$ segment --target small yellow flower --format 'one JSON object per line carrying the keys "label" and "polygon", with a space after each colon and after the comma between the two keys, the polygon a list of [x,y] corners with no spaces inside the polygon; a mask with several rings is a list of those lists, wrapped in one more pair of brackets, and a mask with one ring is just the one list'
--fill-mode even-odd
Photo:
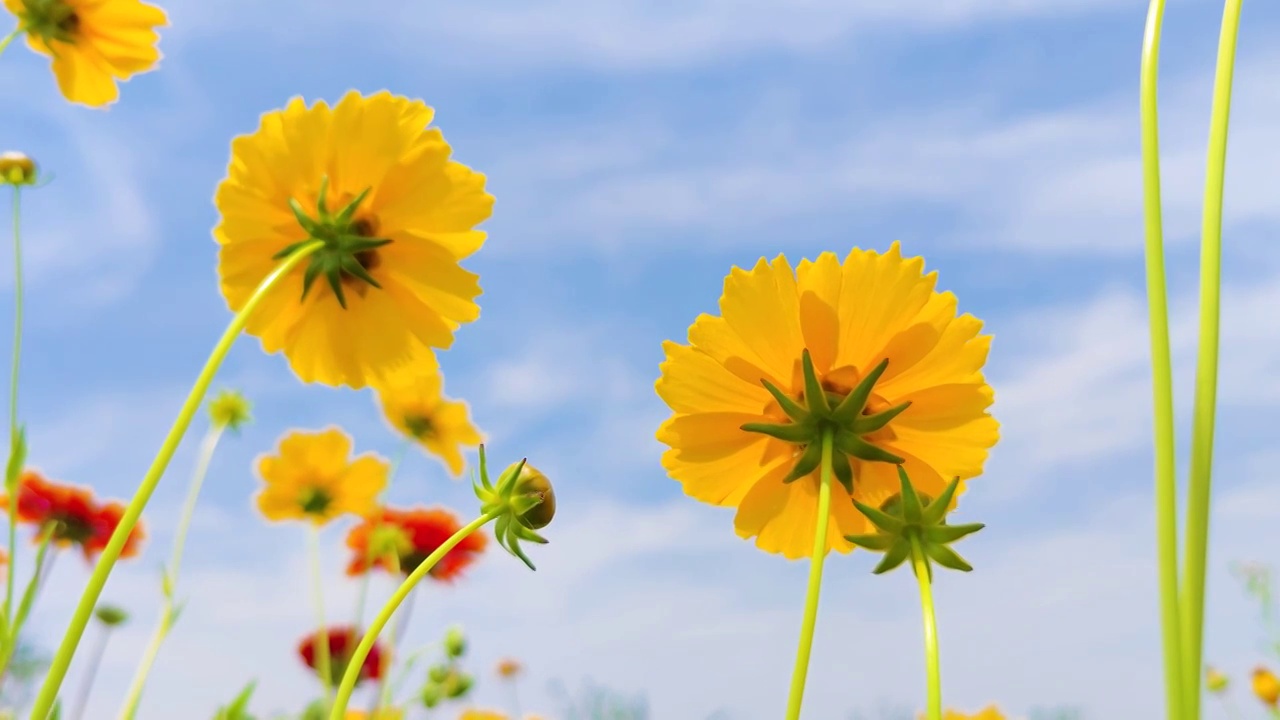
{"label": "small yellow flower", "polygon": [[462,474],[464,466],[461,447],[476,447],[483,441],[483,437],[470,420],[467,403],[450,399],[443,395],[443,377],[433,353],[423,352],[419,357],[390,372],[375,384],[378,399],[385,417],[394,428],[440,459],[455,477]]}
{"label": "small yellow flower", "polygon": [[389,464],[377,455],[368,453],[349,460],[353,445],[348,435],[336,426],[317,432],[293,431],[280,440],[277,455],[259,457],[256,471],[266,485],[256,498],[259,510],[269,521],[303,520],[322,525],[344,514],[363,516],[373,511],[377,498],[387,484]]}
{"label": "small yellow flower", "polygon": [[1225,675],[1212,667],[1208,667],[1206,673],[1206,687],[1210,693],[1220,694],[1226,691],[1229,685],[1229,678]]}
{"label": "small yellow flower", "polygon": [[[954,477],[964,481],[979,475],[998,436],[998,422],[987,412],[995,395],[982,374],[992,337],[981,334],[982,322],[968,314],[958,315],[955,295],[935,290],[936,273],[925,274],[923,258],[904,258],[896,241],[886,253],[855,249],[842,261],[830,252],[792,268],[786,257],[760,261],[750,270],[734,269],[726,279],[718,316],[700,315],[689,330],[689,344],[663,343],[666,356],[655,388],[674,413],[658,430],[657,438],[668,446],[662,464],[689,496],[708,503],[736,508],[735,529],[742,538],[755,538],[758,548],[793,560],[811,554],[817,525],[820,443],[813,436],[816,429],[839,426],[833,454],[833,489],[827,546],[843,553],[854,547],[845,537],[874,531],[852,501],[876,508],[901,489],[896,463],[901,463],[919,492],[937,498]],[[823,414],[836,410],[835,420]]]}
{"label": "small yellow flower", "polygon": [[62,93],[67,100],[92,107],[101,107],[116,101],[119,96],[117,81],[154,69],[161,56],[157,46],[159,38],[156,28],[167,24],[166,14],[160,9],[136,0],[4,0],[5,7],[17,17],[29,45],[34,51],[52,58],[52,68]]}
{"label": "small yellow flower", "polygon": [[[968,714],[948,709],[943,714],[943,720],[1006,720],[1005,716],[1001,713],[997,706],[992,705],[975,714]],[[927,716],[923,715],[918,716],[923,720]]]}
{"label": "small yellow flower", "polygon": [[33,185],[37,179],[37,170],[36,165],[32,159],[23,153],[12,151],[0,152],[0,184],[16,185]]}
{"label": "small yellow flower", "polygon": [[208,408],[212,424],[216,427],[224,427],[233,431],[237,431],[245,424],[251,420],[251,403],[241,394],[235,391],[225,390],[218,393],[210,402]]}
{"label": "small yellow flower", "polygon": [[350,709],[346,711],[345,720],[403,720],[405,716],[405,710],[396,708],[385,708],[377,711],[372,715],[361,710],[354,710]]}
{"label": "small yellow flower", "polygon": [[493,198],[484,191],[485,176],[449,159],[452,150],[438,129],[428,127],[435,112],[424,103],[382,92],[365,97],[352,90],[333,106],[293,98],[284,109],[264,114],[257,132],[234,139],[228,175],[216,191],[215,202],[221,218],[213,233],[220,247],[218,270],[223,294],[233,312],[239,312],[262,282],[292,250],[313,241],[324,243],[273,289],[247,321],[246,332],[259,337],[266,353],[282,352],[302,381],[363,388],[381,375],[417,357],[426,348],[449,348],[456,328],[478,318],[479,277],[459,264],[482,246],[486,233],[474,229],[491,214]]}
{"label": "small yellow flower", "polygon": [[496,667],[496,672],[500,677],[509,679],[515,677],[521,673],[522,669],[522,665],[516,660],[512,658],[503,658],[498,663]]}
{"label": "small yellow flower", "polygon": [[497,711],[477,709],[467,709],[459,716],[458,720],[509,720],[507,715]]}
{"label": "small yellow flower", "polygon": [[1276,708],[1280,698],[1280,680],[1270,671],[1263,667],[1257,667],[1254,671],[1252,677],[1252,687],[1255,695],[1264,703],[1272,708]]}

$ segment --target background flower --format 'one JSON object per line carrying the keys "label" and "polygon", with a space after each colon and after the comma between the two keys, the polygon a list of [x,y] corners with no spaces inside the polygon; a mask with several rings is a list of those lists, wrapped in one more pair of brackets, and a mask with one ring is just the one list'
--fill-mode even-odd
{"label": "background flower", "polygon": [[[405,510],[386,508],[352,528],[347,535],[346,544],[353,552],[346,571],[350,575],[358,575],[369,571],[371,567],[378,567],[390,572],[394,571],[397,560],[400,572],[406,576],[462,527],[455,514],[441,508],[418,507]],[[452,581],[471,565],[486,548],[489,539],[480,532],[474,532],[451,549],[429,572],[431,577],[443,581]],[[387,557],[387,549],[395,549],[398,560]],[[375,550],[382,549],[370,558],[371,543]]]}
{"label": "background flower", "polygon": [[468,406],[465,402],[448,399],[443,394],[443,378],[433,352],[425,352],[413,360],[390,372],[376,384],[378,401],[386,418],[394,428],[445,463],[452,475],[460,476],[464,468],[464,461],[461,451],[462,446],[477,447],[484,439],[470,420]]}
{"label": "background flower", "polygon": [[343,514],[364,515],[373,509],[376,499],[387,483],[389,464],[370,452],[349,460],[352,447],[351,438],[336,426],[317,432],[292,431],[279,442],[277,455],[259,457],[256,471],[265,484],[257,497],[258,508],[268,520],[277,521],[299,519],[322,525]]}
{"label": "background flower", "polygon": [[[17,501],[19,522],[35,526],[38,530],[36,540],[39,541],[39,532],[46,530],[52,532],[51,542],[57,547],[78,546],[89,561],[105,548],[123,515],[126,506],[119,502],[98,503],[90,488],[48,481],[36,470],[25,470],[19,478]],[[131,532],[121,552],[121,558],[135,557],[145,536],[144,527],[140,521]],[[0,505],[8,506],[8,495],[0,497]]]}
{"label": "background flower", "polygon": [[[340,682],[352,655],[363,636],[350,626],[335,626],[327,629],[331,673],[334,685]],[[384,673],[387,657],[383,652],[381,644],[375,643],[361,667],[357,682],[380,679]],[[318,671],[315,654],[315,650],[320,641],[318,637],[320,633],[316,631],[301,640],[298,645],[298,653],[303,662],[310,668]]]}

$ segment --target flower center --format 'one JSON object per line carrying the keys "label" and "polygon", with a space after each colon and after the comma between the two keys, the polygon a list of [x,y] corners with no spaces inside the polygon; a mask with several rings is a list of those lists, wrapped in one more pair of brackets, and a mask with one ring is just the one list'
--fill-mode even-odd
{"label": "flower center", "polygon": [[43,40],[47,45],[50,41],[73,42],[77,36],[80,29],[80,18],[74,9],[61,0],[23,0],[23,10],[18,13],[21,28],[31,36]]}
{"label": "flower center", "polygon": [[80,517],[71,515],[54,515],[48,521],[51,525],[52,539],[79,544],[84,544],[94,536],[94,529],[92,525]]}
{"label": "flower center", "polygon": [[310,515],[324,515],[333,502],[332,494],[321,488],[313,486],[303,490],[299,499],[299,505],[303,513]]}
{"label": "flower center", "polygon": [[357,217],[357,213],[372,188],[367,188],[334,213],[328,207],[328,176],[322,179],[317,202],[317,214],[311,217],[296,199],[290,199],[289,204],[298,222],[307,235],[307,239],[291,244],[275,255],[273,259],[279,260],[288,256],[300,247],[320,241],[323,245],[311,254],[304,275],[302,299],[306,298],[315,280],[322,275],[342,308],[346,309],[346,290],[352,290],[360,297],[364,297],[370,287],[382,288],[371,272],[382,265],[377,249],[393,241],[377,237],[379,225],[376,218],[366,214]]}
{"label": "flower center", "polygon": [[407,414],[404,418],[405,427],[414,438],[420,440],[435,436],[437,431],[431,418],[424,414]]}

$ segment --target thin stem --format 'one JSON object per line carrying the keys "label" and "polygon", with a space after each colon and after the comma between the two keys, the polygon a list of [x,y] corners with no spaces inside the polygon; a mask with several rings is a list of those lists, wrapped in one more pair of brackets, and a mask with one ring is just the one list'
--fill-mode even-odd
{"label": "thin stem", "polygon": [[1242,0],[1227,0],[1222,21],[1211,115],[1203,211],[1201,258],[1199,339],[1188,496],[1187,531],[1181,604],[1182,628],[1185,651],[1183,658],[1183,682],[1186,689],[1186,720],[1200,720],[1202,676],[1201,672],[1206,571],[1219,349],[1222,208],[1233,71]]}
{"label": "thin stem", "polygon": [[816,624],[824,561],[828,551],[828,530],[830,517],[833,433],[828,428],[822,435],[822,453],[816,527],[801,630],[787,707],[786,720],[799,720]]}
{"label": "thin stem", "polygon": [[255,309],[275,286],[300,263],[323,245],[320,240],[299,248],[262,281],[241,310],[234,317],[207,360],[153,462],[126,508],[125,512],[96,564],[74,612],[71,621],[55,654],[34,703],[30,717],[34,720],[46,720],[51,710],[81,638],[108,578],[121,552],[199,407],[219,367]]}
{"label": "thin stem", "polygon": [[518,718],[522,716],[520,706],[518,691],[518,679],[513,677],[509,682],[511,690],[512,703],[514,712],[513,717]]}
{"label": "thin stem", "polygon": [[83,716],[95,679],[111,633],[111,628],[104,625],[101,630],[98,640],[90,656],[89,663],[87,668],[78,693],[75,709],[70,715],[70,720],[80,720]]}
{"label": "thin stem", "polygon": [[[16,612],[11,621],[10,641],[4,648],[0,648],[0,682],[5,678],[12,658],[18,647],[18,642],[22,628],[46,577],[46,563],[51,564],[53,558],[48,553],[52,540],[52,528],[45,528],[42,532],[32,575],[28,582]],[[14,569],[11,564],[10,573]]]}
{"label": "thin stem", "polygon": [[313,524],[308,535],[310,543],[309,551],[313,581],[313,596],[319,629],[313,639],[313,651],[317,666],[316,670],[322,683],[326,702],[331,700],[333,691],[329,635],[325,617],[323,597],[323,581],[319,532],[319,527]]}
{"label": "thin stem", "polygon": [[175,597],[180,566],[186,537],[192,521],[200,490],[218,443],[225,429],[224,425],[214,425],[209,428],[202,442],[174,540],[172,555],[169,566],[164,571],[162,590],[162,606],[157,623],[131,683],[120,716],[124,720],[131,720],[136,716],[146,681],[157,657],[160,648],[176,620]]}
{"label": "thin stem", "polygon": [[[18,383],[21,349],[23,306],[22,261],[20,231],[20,186],[13,185],[12,210],[15,284],[14,289],[15,316],[10,395],[10,453],[16,449],[18,393]],[[8,495],[8,551],[11,565],[15,561],[18,491],[17,483],[13,482],[11,487],[6,488]],[[12,623],[13,619],[11,614],[14,592],[14,577],[11,571],[6,580],[4,611],[6,622]],[[16,34],[16,30],[0,44],[0,52]],[[10,640],[16,643],[16,635],[10,632]]]}
{"label": "thin stem", "polygon": [[921,601],[924,635],[927,683],[927,698],[928,720],[942,720],[941,682],[936,620],[929,568],[919,537],[911,535],[913,569],[919,586]]}
{"label": "thin stem", "polygon": [[506,509],[500,509],[480,516],[456,532],[427,557],[401,584],[377,614],[355,650],[345,671],[329,716],[330,720],[342,720],[361,669],[379,635],[389,621],[392,615],[413,589],[448,552],[464,539],[484,525],[500,516]]}
{"label": "thin stem", "polygon": [[1183,720],[1182,639],[1179,622],[1177,511],[1177,490],[1171,353],[1163,244],[1158,123],[1158,61],[1165,0],[1151,0],[1147,18],[1141,62],[1140,91],[1141,137],[1144,189],[1145,247],[1154,409],[1153,420],[1156,529],[1167,714],[1168,720]]}
{"label": "thin stem", "polygon": [[[353,628],[359,629],[363,624],[364,609],[366,605],[372,567],[367,567],[360,581]],[[369,533],[369,541],[366,545],[365,554],[365,561],[366,567],[371,564],[373,554],[376,549],[374,542],[380,530],[382,522],[382,514],[380,508]],[[411,441],[404,440],[393,458],[388,472],[387,489],[391,485],[406,455]]]}
{"label": "thin stem", "polygon": [[6,35],[3,39],[0,39],[0,54],[2,54],[9,45],[21,32],[21,26]]}
{"label": "thin stem", "polygon": [[[409,600],[395,617],[395,626],[385,647],[389,663],[394,662],[396,653],[402,645],[412,613],[417,593],[411,595]],[[389,673],[384,673],[381,679],[378,690],[369,713],[370,716],[376,718],[380,710],[391,702],[391,689]]]}

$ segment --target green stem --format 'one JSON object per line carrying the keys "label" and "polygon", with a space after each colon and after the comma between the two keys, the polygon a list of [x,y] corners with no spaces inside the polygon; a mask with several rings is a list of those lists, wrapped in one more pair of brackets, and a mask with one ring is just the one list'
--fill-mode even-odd
{"label": "green stem", "polygon": [[[413,608],[412,598],[417,596],[411,594],[410,600],[397,615],[394,629],[388,637],[385,650],[390,663],[395,662],[395,656],[402,644],[403,639],[406,632]],[[383,707],[389,705],[392,697],[389,673],[384,673],[374,702],[368,715],[375,719]]]}
{"label": "green stem", "polygon": [[179,570],[186,538],[194,513],[203,481],[225,426],[213,425],[209,429],[202,442],[175,536],[170,564],[164,572],[162,591],[162,608],[155,628],[130,685],[120,716],[124,720],[132,720],[137,714],[145,684],[162,644],[176,619],[175,598]]}
{"label": "green stem", "polygon": [[816,528],[800,637],[790,689],[786,715],[786,720],[799,720],[816,624],[824,561],[828,551],[828,530],[830,517],[833,438],[831,430],[827,428],[822,435],[822,454]]}
{"label": "green stem", "polygon": [[[52,528],[45,528],[42,532],[40,543],[37,552],[35,567],[32,575],[25,589],[16,613],[12,620],[10,642],[0,650],[0,681],[4,678],[9,668],[12,658],[18,647],[20,634],[46,575],[46,563],[49,558],[48,553],[52,540]],[[10,565],[10,573],[14,567]]]}
{"label": "green stem", "polygon": [[1186,720],[1200,720],[1202,676],[1201,670],[1208,534],[1219,349],[1222,207],[1233,70],[1242,0],[1227,0],[1222,21],[1210,124],[1202,230],[1200,296],[1200,326],[1188,494],[1187,531],[1180,609],[1185,652],[1183,659],[1183,682],[1186,689]]}
{"label": "green stem", "polygon": [[262,281],[240,311],[234,317],[206,362],[153,462],[128,505],[122,518],[96,564],[74,612],[71,621],[55,654],[34,703],[30,716],[31,720],[47,720],[81,638],[107,580],[121,552],[200,405],[219,367],[253,312],[276,284],[300,263],[323,245],[323,241],[315,241],[299,248]]}
{"label": "green stem", "polygon": [[0,54],[2,54],[9,45],[21,32],[21,26],[8,34],[2,39],[0,39]]}
{"label": "green stem", "polygon": [[[21,350],[23,306],[22,262],[20,232],[20,186],[14,184],[12,206],[14,247],[15,281],[14,291],[15,317],[10,396],[10,453],[14,452],[16,448],[19,367]],[[16,560],[16,534],[18,503],[18,490],[16,478],[5,478],[12,487],[5,488],[8,494],[8,550],[11,567]],[[14,572],[7,573],[4,607],[5,622],[13,623],[11,614],[14,591]],[[16,35],[16,31],[0,44],[0,51]],[[9,637],[16,644],[16,638],[11,625]]]}
{"label": "green stem", "polygon": [[942,711],[940,661],[937,636],[936,617],[931,586],[930,571],[919,537],[913,534],[911,538],[913,570],[918,582],[921,599],[924,633],[927,685],[927,696],[928,720],[942,720]]}
{"label": "green stem", "polygon": [[1141,64],[1140,89],[1141,139],[1144,188],[1145,246],[1154,409],[1153,420],[1156,529],[1167,714],[1168,720],[1184,720],[1182,667],[1183,648],[1179,616],[1177,513],[1177,492],[1171,350],[1163,245],[1158,124],[1158,62],[1165,0],[1152,0],[1147,17]]}
{"label": "green stem", "polygon": [[313,524],[308,535],[310,545],[309,550],[313,580],[313,593],[319,629],[313,639],[313,651],[316,662],[316,669],[322,684],[326,703],[332,699],[332,671],[330,653],[330,640],[325,616],[323,598],[323,582],[319,527]]}
{"label": "green stem", "polygon": [[[370,529],[369,541],[366,545],[365,556],[366,571],[361,575],[353,627],[358,629],[362,626],[364,613],[372,571],[370,564],[375,550],[374,542],[381,527],[382,512],[379,506],[375,520]],[[387,487],[389,489],[406,455],[411,441],[405,440],[400,446],[396,454],[393,458],[388,472]]]}
{"label": "green stem", "polygon": [[329,716],[330,720],[342,720],[362,667],[379,635],[389,621],[392,615],[414,588],[442,558],[460,542],[484,525],[502,515],[507,509],[500,509],[480,516],[456,532],[421,563],[401,584],[377,614],[355,650],[345,671]]}
{"label": "green stem", "polygon": [[85,672],[78,695],[74,710],[70,715],[71,720],[79,720],[83,717],[94,682],[111,633],[111,628],[104,625],[101,629],[98,642],[90,656],[89,666]]}

